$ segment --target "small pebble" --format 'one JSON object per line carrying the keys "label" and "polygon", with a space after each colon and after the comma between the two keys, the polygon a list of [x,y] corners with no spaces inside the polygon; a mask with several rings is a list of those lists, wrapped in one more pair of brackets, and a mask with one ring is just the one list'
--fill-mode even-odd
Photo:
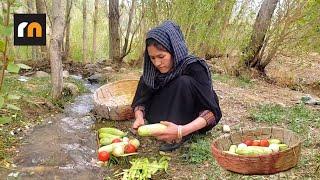
{"label": "small pebble", "polygon": [[226,125],[223,125],[223,132],[228,133],[231,131],[230,126]]}

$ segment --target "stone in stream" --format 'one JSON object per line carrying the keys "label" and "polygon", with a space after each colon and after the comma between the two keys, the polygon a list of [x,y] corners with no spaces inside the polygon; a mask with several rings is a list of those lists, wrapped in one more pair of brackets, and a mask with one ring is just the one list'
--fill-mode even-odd
{"label": "stone in stream", "polygon": [[302,96],[300,100],[301,100],[302,103],[309,105],[320,105],[320,101],[312,97],[312,96],[308,94],[309,95]]}
{"label": "stone in stream", "polygon": [[63,78],[68,78],[70,75],[68,71],[66,70],[64,70],[63,73]]}
{"label": "stone in stream", "polygon": [[63,90],[64,94],[68,95],[75,96],[79,94],[79,89],[75,84],[71,83],[64,83],[63,88]]}
{"label": "stone in stream", "polygon": [[40,78],[45,77],[49,77],[50,76],[47,72],[41,71],[37,71],[34,76]]}
{"label": "stone in stream", "polygon": [[107,76],[105,74],[97,73],[93,75],[88,78],[88,81],[91,83],[97,83],[107,80]]}

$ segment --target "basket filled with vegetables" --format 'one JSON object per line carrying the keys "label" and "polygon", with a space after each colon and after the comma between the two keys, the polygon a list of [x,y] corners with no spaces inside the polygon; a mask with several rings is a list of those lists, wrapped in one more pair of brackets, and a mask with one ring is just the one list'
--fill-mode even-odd
{"label": "basket filled with vegetables", "polygon": [[94,103],[95,110],[97,114],[107,119],[116,120],[127,120],[133,118],[133,113],[131,108],[131,104],[133,100],[138,83],[138,80],[121,80],[115,82],[104,85],[97,89],[93,95]]}
{"label": "basket filled with vegetables", "polygon": [[290,169],[298,164],[301,152],[301,139],[294,133],[292,131],[281,128],[269,127],[261,128],[247,130],[242,130],[238,132],[224,135],[218,138],[212,143],[211,148],[214,157],[217,161],[219,165],[228,170],[243,174],[272,174]]}

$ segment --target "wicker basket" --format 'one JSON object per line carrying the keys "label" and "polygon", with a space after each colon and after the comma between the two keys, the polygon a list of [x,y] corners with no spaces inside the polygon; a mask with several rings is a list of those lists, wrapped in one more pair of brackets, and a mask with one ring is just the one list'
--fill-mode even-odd
{"label": "wicker basket", "polygon": [[[244,174],[273,174],[278,172],[287,170],[295,166],[298,162],[300,157],[301,151],[301,142],[298,136],[291,131],[286,129],[270,127],[264,128],[259,128],[252,130],[243,130],[239,132],[221,136],[212,143],[211,147],[213,155],[217,161],[219,165],[228,170],[239,173]],[[234,144],[238,144],[242,142],[247,139],[263,139],[265,138],[275,138],[280,140],[290,147],[288,149],[277,153],[273,153],[268,155],[251,156],[239,155],[233,155],[222,151],[228,151],[230,145]]]}
{"label": "wicker basket", "polygon": [[138,84],[138,80],[121,80],[115,82],[104,85],[97,89],[94,95],[94,104],[96,113],[101,116],[107,119],[114,120],[125,120],[132,119],[134,116],[132,111],[131,104],[135,94]]}

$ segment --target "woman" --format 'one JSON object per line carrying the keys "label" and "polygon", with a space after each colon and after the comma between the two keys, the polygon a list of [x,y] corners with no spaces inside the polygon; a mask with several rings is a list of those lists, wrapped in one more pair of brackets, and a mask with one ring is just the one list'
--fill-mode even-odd
{"label": "woman", "polygon": [[159,122],[167,126],[166,132],[154,134],[156,138],[167,143],[160,147],[160,151],[171,151],[177,148],[194,133],[203,133],[213,128],[219,121],[221,117],[221,113],[217,96],[212,87],[211,74],[205,61],[189,54],[180,27],[171,21],[165,21],[164,23],[148,32],[146,40],[146,47],[144,61],[144,72],[140,79],[138,86],[132,105],[134,110],[135,118],[132,128],[135,129],[144,124],[144,118],[151,124]]}

